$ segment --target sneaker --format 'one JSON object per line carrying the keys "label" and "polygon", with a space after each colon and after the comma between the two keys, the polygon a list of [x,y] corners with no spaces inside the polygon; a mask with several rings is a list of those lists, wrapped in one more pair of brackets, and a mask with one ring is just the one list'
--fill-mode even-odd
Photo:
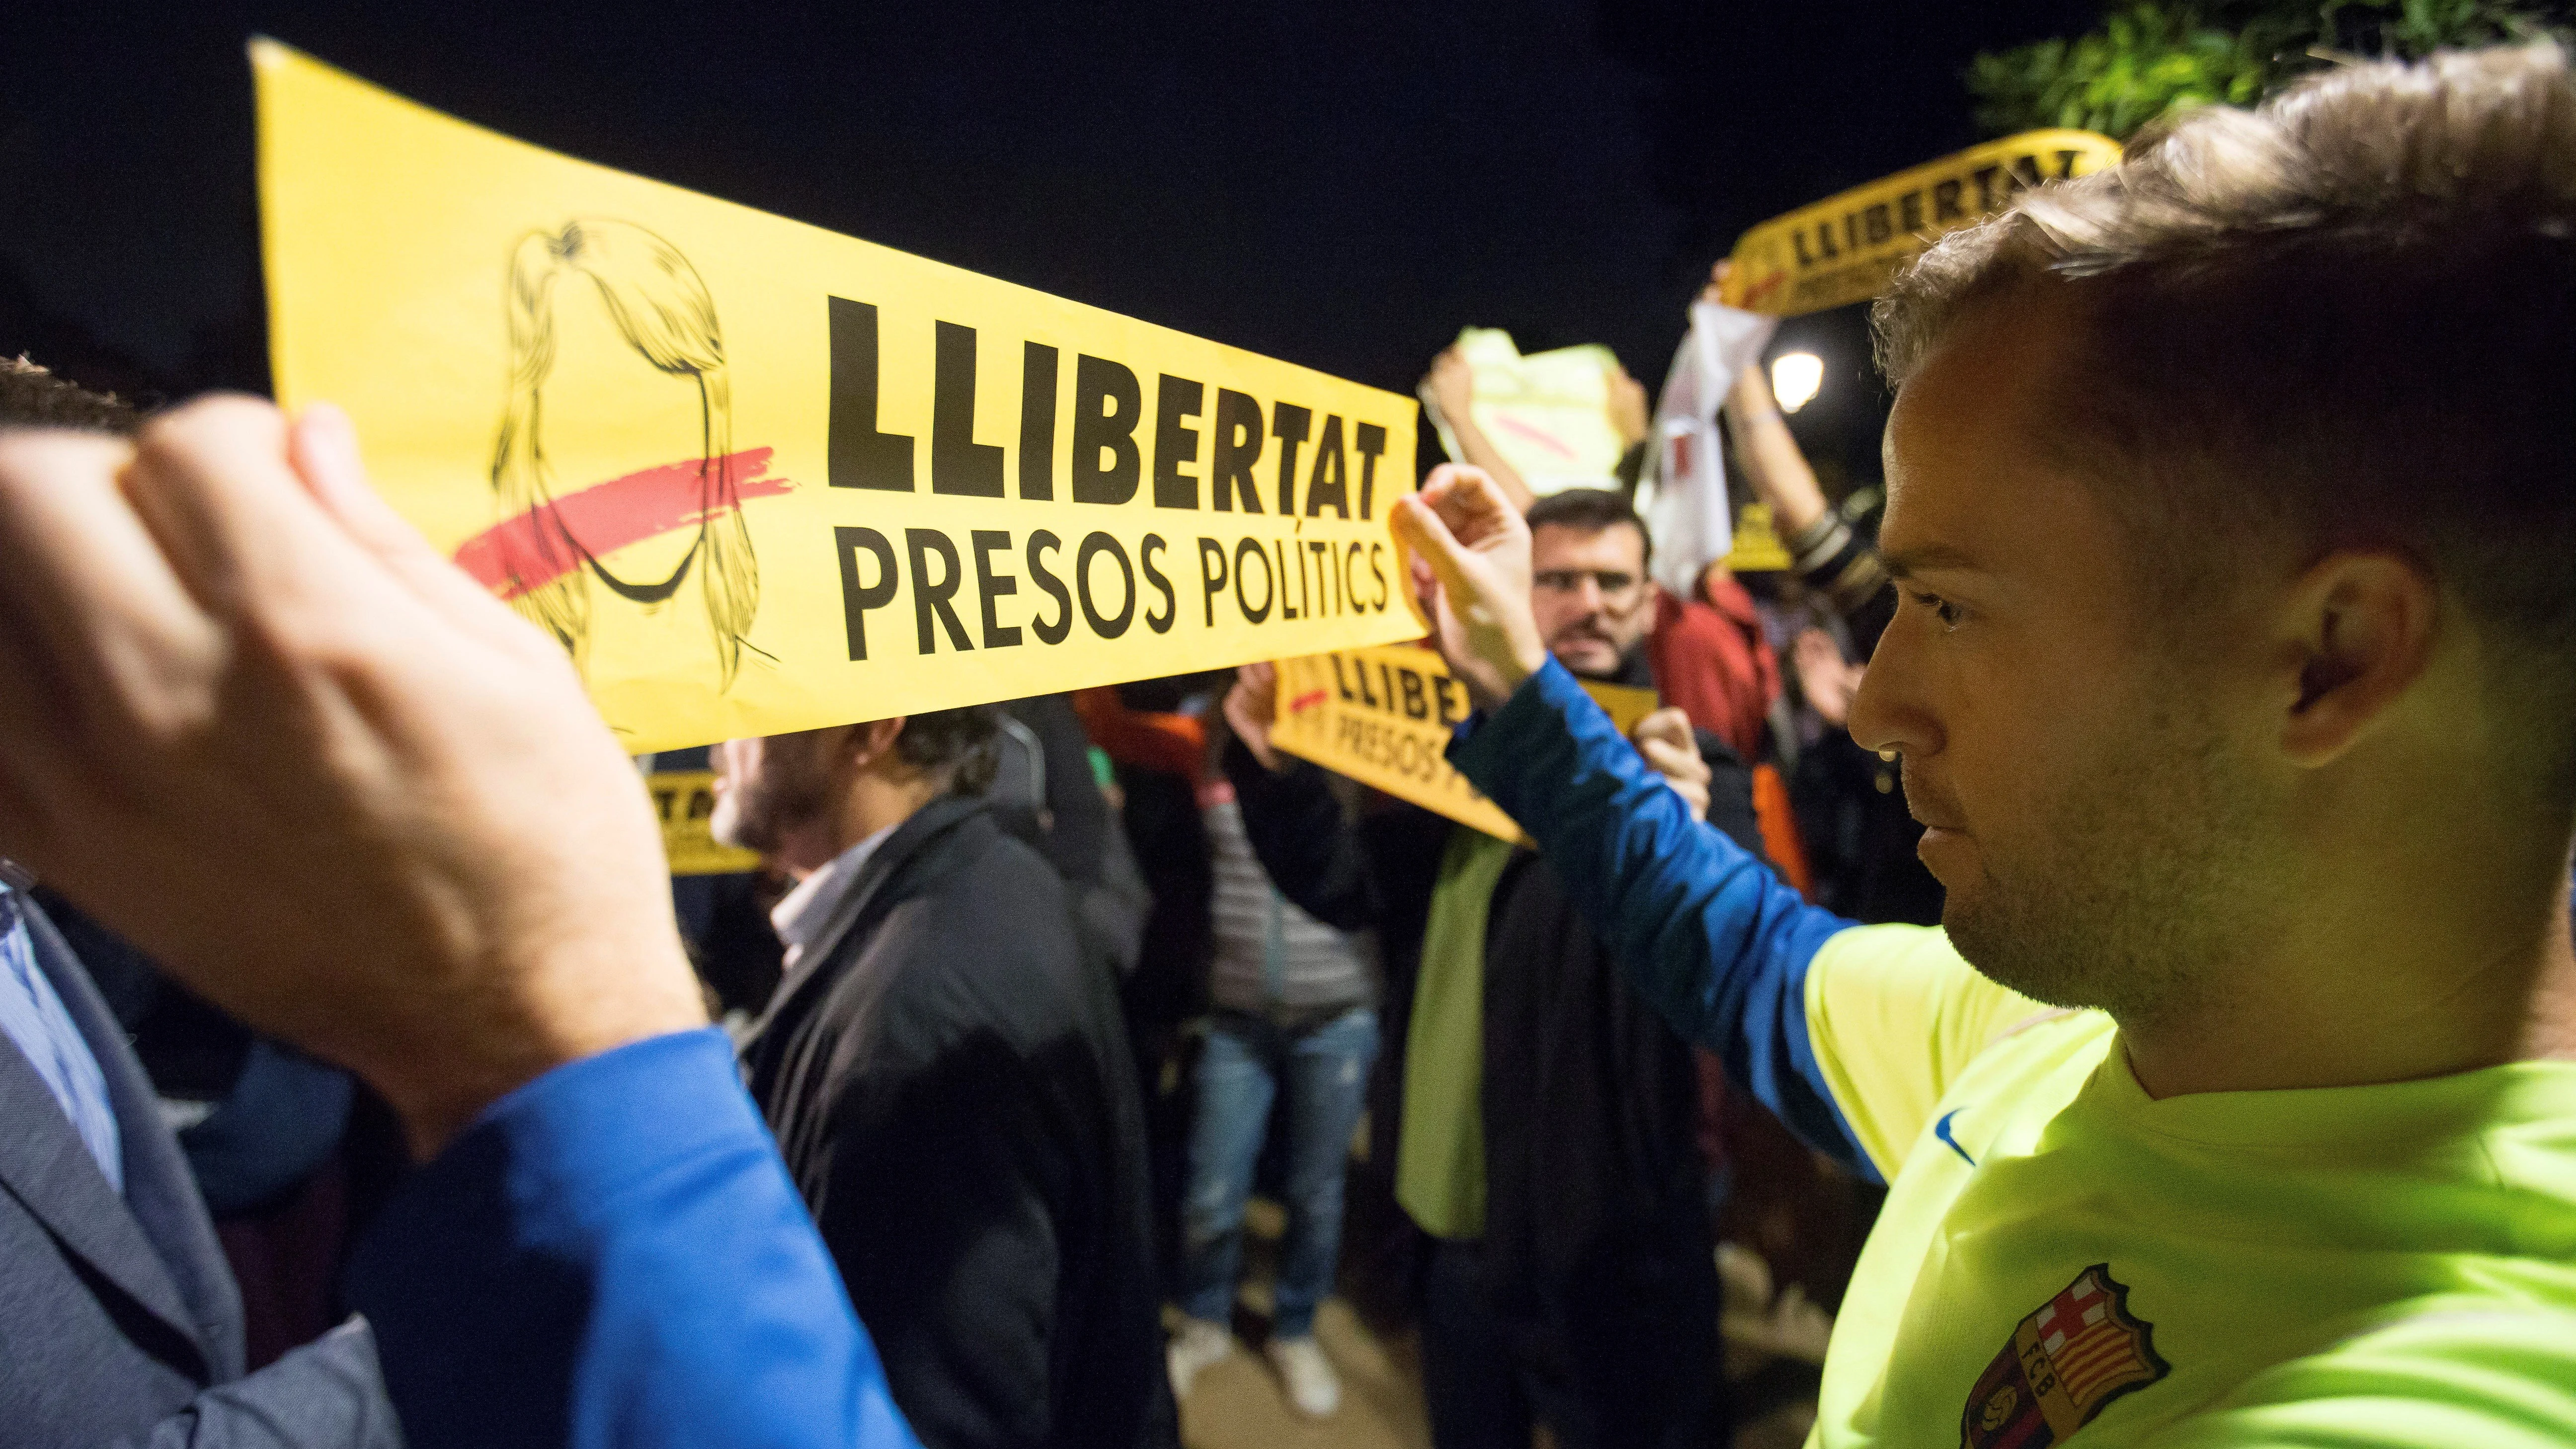
{"label": "sneaker", "polygon": [[1193,1381],[1201,1371],[1225,1359],[1233,1351],[1233,1337],[1225,1325],[1189,1317],[1167,1346],[1167,1369],[1175,1399],[1185,1398]]}
{"label": "sneaker", "polygon": [[1301,1413],[1314,1419],[1331,1416],[1338,1407],[1341,1391],[1338,1379],[1326,1356],[1312,1335],[1273,1341],[1267,1346],[1267,1355],[1283,1381],[1292,1404]]}

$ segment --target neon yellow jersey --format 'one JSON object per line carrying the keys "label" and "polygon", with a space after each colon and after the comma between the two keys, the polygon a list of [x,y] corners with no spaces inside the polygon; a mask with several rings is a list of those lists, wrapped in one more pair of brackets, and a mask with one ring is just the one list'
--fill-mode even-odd
{"label": "neon yellow jersey", "polygon": [[2576,1064],[2521,1063],[2417,1083],[2147,1099],[2103,1015],[2048,1012],[1975,974],[1935,929],[1856,926],[1809,905],[1760,862],[1700,823],[1553,661],[1491,715],[1462,728],[1450,760],[1528,831],[1639,993],[1679,1032],[1723,1057],[1738,1082],[1816,1149],[1891,1187],[1846,1295],[1825,1368],[1816,1443],[1824,1449],[2041,1449],[2072,1442],[2084,1449],[2526,1449],[2576,1445]]}
{"label": "neon yellow jersey", "polygon": [[1833,1334],[1813,1444],[2013,1449],[2280,1445],[2484,1449],[2576,1445],[2576,1063],[2519,1063],[2427,1081],[2365,1087],[2147,1098],[2100,1013],[2051,1013],[1974,973],[1937,930],[1886,925],[1842,930],[1817,950],[1804,979],[1808,1031],[1824,1078],[1855,1137],[1891,1183]]}

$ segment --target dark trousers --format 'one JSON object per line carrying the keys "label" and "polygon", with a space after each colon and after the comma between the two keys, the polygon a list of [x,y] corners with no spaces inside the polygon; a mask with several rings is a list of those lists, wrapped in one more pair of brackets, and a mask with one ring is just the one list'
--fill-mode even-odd
{"label": "dark trousers", "polygon": [[1703,1256],[1695,1273],[1688,1264],[1647,1261],[1613,1265],[1573,1303],[1544,1304],[1536,1314],[1504,1312],[1478,1241],[1437,1240],[1426,1275],[1421,1344],[1426,1396],[1435,1449],[1529,1449],[1534,1422],[1547,1422],[1562,1449],[1698,1449],[1724,1443],[1714,1266]]}

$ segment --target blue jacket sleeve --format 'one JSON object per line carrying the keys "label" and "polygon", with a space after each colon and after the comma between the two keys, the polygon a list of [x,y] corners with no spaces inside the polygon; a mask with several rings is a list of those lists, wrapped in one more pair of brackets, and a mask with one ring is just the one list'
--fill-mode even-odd
{"label": "blue jacket sleeve", "polygon": [[1716,1053],[1734,1078],[1804,1140],[1868,1181],[1880,1178],[1831,1095],[1810,1040],[1804,1002],[1807,968],[1827,938],[1855,923],[1810,906],[1760,862],[1717,830],[1700,824],[1560,664],[1552,659],[1499,710],[1461,725],[1448,753],[1452,763],[1529,833],[1642,995],[1684,1036]]}
{"label": "blue jacket sleeve", "polygon": [[397,1193],[367,1235],[352,1270],[351,1294],[376,1330],[386,1386],[412,1447],[566,1445],[581,1449],[917,1449],[889,1397],[876,1354],[747,1094],[723,1034],[704,1030],[653,1038],[556,1069],[499,1101]]}

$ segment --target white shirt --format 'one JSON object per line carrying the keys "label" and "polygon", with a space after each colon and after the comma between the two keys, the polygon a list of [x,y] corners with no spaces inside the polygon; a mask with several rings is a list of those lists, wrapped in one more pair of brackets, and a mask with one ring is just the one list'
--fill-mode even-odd
{"label": "white shirt", "polygon": [[822,931],[846,885],[855,879],[878,847],[898,827],[889,825],[851,846],[822,867],[810,873],[772,908],[770,919],[785,948],[782,970],[793,972],[808,944]]}

